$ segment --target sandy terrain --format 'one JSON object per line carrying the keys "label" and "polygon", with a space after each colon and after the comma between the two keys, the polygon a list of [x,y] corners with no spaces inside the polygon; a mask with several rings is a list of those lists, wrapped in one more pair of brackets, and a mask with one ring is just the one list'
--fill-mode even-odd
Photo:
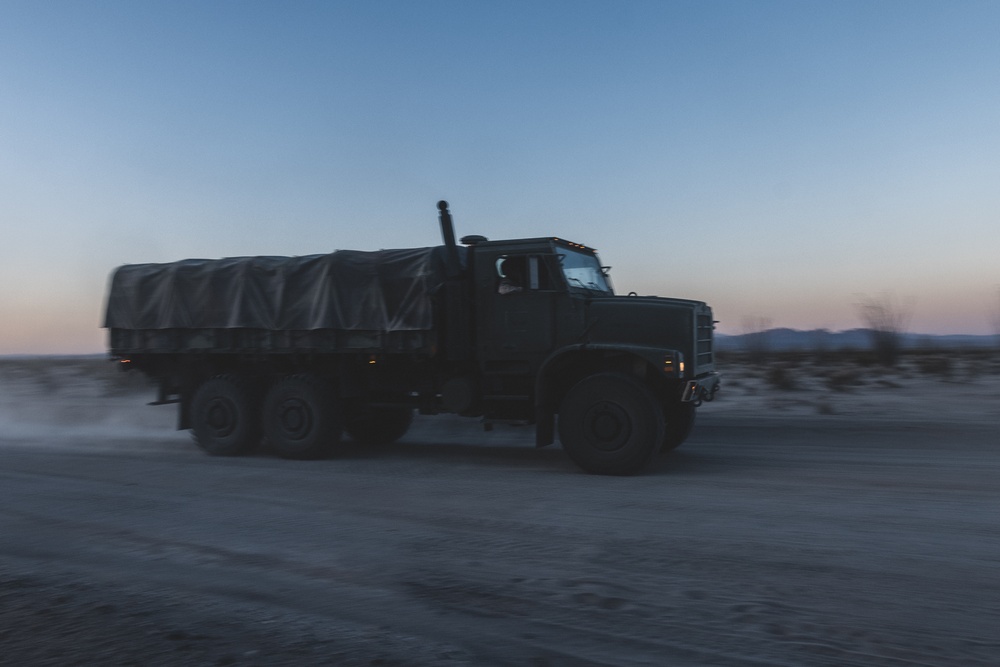
{"label": "sandy terrain", "polygon": [[145,406],[151,391],[138,377],[112,372],[109,363],[92,359],[0,360],[0,665],[749,665],[994,666],[1000,662],[1000,366],[995,357],[944,357],[948,361],[908,360],[900,370],[875,372],[847,363],[778,362],[769,366],[730,365],[721,398],[703,407],[692,439],[644,477],[612,478],[580,474],[557,447],[535,450],[529,430],[511,428],[482,434],[474,421],[426,417],[398,445],[368,450],[350,447],[335,460],[299,463],[259,455],[236,459],[207,458],[173,428],[173,408]]}

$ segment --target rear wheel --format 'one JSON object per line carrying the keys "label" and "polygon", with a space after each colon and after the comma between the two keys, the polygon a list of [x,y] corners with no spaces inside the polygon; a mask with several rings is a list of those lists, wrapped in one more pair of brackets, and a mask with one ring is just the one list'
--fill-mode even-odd
{"label": "rear wheel", "polygon": [[197,445],[208,454],[218,456],[232,456],[245,453],[260,442],[260,432],[258,414],[258,402],[252,389],[236,375],[220,375],[208,379],[196,390],[191,402],[192,434]]}
{"label": "rear wheel", "polygon": [[263,412],[264,432],[271,449],[281,457],[291,459],[314,459],[326,457],[339,444],[342,430],[342,418],[337,400],[328,384],[319,377],[309,374],[300,374],[287,377],[277,383],[269,390],[265,399]]}
{"label": "rear wheel", "polygon": [[582,469],[591,473],[614,475],[631,475],[639,472],[649,465],[661,447],[665,430],[663,412],[651,392],[642,384],[629,376],[617,373],[602,373],[585,378],[569,390],[560,407],[558,425],[560,440],[569,457]]}
{"label": "rear wheel", "polygon": [[359,443],[369,445],[380,445],[389,444],[399,439],[408,431],[413,420],[413,410],[409,408],[381,407],[374,408],[362,408],[360,413],[347,419],[345,423],[345,430],[352,439]]}
{"label": "rear wheel", "polygon": [[685,441],[692,431],[696,416],[696,409],[693,404],[679,402],[667,406],[664,411],[666,426],[662,449],[664,453],[674,450]]}

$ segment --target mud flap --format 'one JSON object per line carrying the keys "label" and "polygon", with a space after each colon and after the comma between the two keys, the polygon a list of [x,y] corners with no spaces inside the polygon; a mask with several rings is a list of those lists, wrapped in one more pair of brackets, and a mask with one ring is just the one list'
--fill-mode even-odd
{"label": "mud flap", "polygon": [[553,444],[555,439],[555,415],[553,411],[540,407],[536,407],[536,440],[535,447],[540,448]]}

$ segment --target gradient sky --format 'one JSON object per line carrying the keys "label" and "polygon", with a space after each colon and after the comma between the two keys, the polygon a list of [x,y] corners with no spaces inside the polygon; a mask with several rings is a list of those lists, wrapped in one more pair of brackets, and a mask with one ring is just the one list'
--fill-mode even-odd
{"label": "gradient sky", "polygon": [[3,0],[0,4],[0,310],[0,354],[100,352],[106,341],[100,326],[108,275],[118,264],[209,257],[422,246],[440,244],[435,202],[449,199],[459,232],[493,238],[555,235],[597,247],[619,290],[709,301],[724,333],[740,333],[748,318],[768,317],[776,327],[847,329],[861,325],[855,305],[862,295],[890,294],[911,309],[910,330],[925,333],[991,333],[1000,272],[1000,3],[959,1],[621,2],[483,0],[330,2]]}

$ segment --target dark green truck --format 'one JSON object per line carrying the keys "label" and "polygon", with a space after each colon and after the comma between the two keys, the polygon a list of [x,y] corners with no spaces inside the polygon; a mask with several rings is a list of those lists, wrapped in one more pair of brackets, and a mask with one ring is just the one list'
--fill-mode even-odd
{"label": "dark green truck", "polygon": [[712,399],[720,384],[714,367],[712,311],[705,303],[691,300],[615,294],[594,249],[554,237],[495,241],[469,235],[457,243],[446,201],[438,203],[444,246],[371,252],[345,251],[302,257],[249,257],[122,266],[112,276],[106,312],[110,354],[125,369],[138,369],[158,381],[158,404],[179,404],[179,428],[192,430],[196,443],[211,455],[239,455],[263,443],[280,456],[302,459],[325,457],[335,450],[344,432],[359,443],[391,443],[406,433],[414,414],[450,413],[481,419],[486,427],[505,422],[534,424],[536,446],[552,445],[557,433],[564,449],[584,471],[605,474],[635,474],[685,440],[694,422],[696,405]]}

